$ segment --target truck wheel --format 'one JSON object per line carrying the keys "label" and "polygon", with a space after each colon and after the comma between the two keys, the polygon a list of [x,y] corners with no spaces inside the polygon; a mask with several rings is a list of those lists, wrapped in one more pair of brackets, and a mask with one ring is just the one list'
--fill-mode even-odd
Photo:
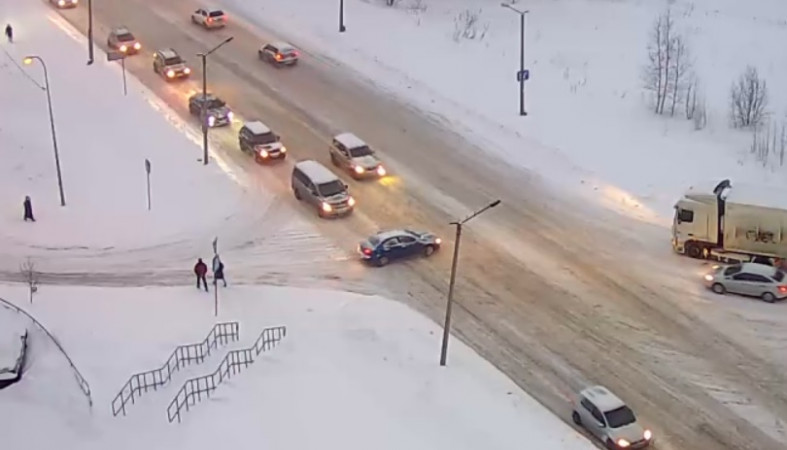
{"label": "truck wheel", "polygon": [[719,283],[714,283],[711,288],[713,292],[717,294],[722,295],[726,293],[726,289],[723,285]]}
{"label": "truck wheel", "polygon": [[581,420],[581,418],[578,412],[577,411],[573,411],[572,414],[572,420],[576,425],[580,426],[582,425]]}
{"label": "truck wheel", "polygon": [[696,244],[692,243],[688,243],[687,245],[686,243],[686,255],[692,258],[699,259],[702,257],[702,251],[701,247]]}
{"label": "truck wheel", "polygon": [[769,292],[766,292],[761,295],[762,300],[768,303],[774,303],[776,299],[774,295],[773,294]]}

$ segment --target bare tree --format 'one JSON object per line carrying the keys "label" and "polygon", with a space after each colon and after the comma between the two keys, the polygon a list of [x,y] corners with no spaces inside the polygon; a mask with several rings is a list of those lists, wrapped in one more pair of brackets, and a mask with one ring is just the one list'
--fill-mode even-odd
{"label": "bare tree", "polygon": [[653,25],[648,46],[648,62],[644,71],[645,88],[654,92],[655,107],[653,111],[657,114],[663,114],[668,98],[672,100],[671,111],[672,116],[685,88],[685,79],[691,72],[688,50],[684,40],[677,32],[671,10],[668,9],[658,17]]}
{"label": "bare tree", "polygon": [[707,124],[707,113],[706,102],[703,94],[697,100],[696,110],[694,112],[692,119],[694,125],[694,129],[698,131],[704,129]]}
{"label": "bare tree", "polygon": [[779,163],[780,167],[783,167],[785,162],[785,149],[787,149],[787,128],[784,119],[781,124],[780,136],[779,153]]}
{"label": "bare tree", "polygon": [[669,46],[671,52],[672,88],[672,100],[670,115],[675,116],[676,105],[681,101],[687,88],[692,82],[686,82],[687,78],[690,78],[692,66],[689,53],[686,42],[681,35],[675,34]]}
{"label": "bare tree", "polygon": [[766,81],[760,77],[756,67],[752,66],[747,66],[746,70],[740,76],[737,81],[732,84],[730,92],[731,110],[731,117],[733,125],[737,127],[757,127],[762,121],[767,114],[766,109],[768,102],[768,94]]}
{"label": "bare tree", "polygon": [[37,292],[39,280],[39,275],[36,269],[35,263],[29,257],[24,263],[20,264],[20,272],[22,276],[24,281],[27,285],[29,290],[29,298],[31,304],[33,301],[33,295]]}

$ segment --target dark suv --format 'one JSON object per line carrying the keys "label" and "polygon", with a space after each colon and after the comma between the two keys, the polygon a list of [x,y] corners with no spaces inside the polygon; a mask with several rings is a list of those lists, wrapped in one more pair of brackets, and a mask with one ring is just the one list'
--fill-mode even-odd
{"label": "dark suv", "polygon": [[251,121],[244,124],[239,133],[239,146],[242,151],[254,155],[256,162],[260,163],[269,162],[273,160],[283,160],[286,156],[286,148],[280,141],[280,137],[264,124],[260,121]]}
{"label": "dark suv", "polygon": [[205,97],[202,93],[193,94],[189,99],[189,113],[200,118],[203,106],[206,111],[206,115],[205,119],[208,127],[213,127],[226,126],[230,124],[233,118],[233,114],[224,101],[209,92]]}

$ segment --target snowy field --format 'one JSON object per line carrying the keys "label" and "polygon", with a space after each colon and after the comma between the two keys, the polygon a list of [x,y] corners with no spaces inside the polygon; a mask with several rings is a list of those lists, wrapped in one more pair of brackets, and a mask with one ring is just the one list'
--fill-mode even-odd
{"label": "snowy field", "polygon": [[[31,332],[30,368],[23,382],[0,392],[0,423],[4,424],[3,444],[9,448],[137,449],[141,448],[334,449],[512,449],[525,447],[574,450],[594,448],[586,439],[536,403],[490,365],[455,339],[451,344],[449,369],[438,366],[440,330],[435,324],[398,303],[379,298],[329,291],[268,287],[233,287],[223,291],[219,321],[239,321],[241,338],[203,362],[176,373],[172,382],[155,392],[145,393],[124,417],[111,417],[110,401],[132,373],[159,367],[177,345],[202,341],[214,323],[212,302],[190,288],[109,288],[45,287],[29,305],[24,288],[1,286],[2,296],[34,314],[59,340],[91,385],[95,407],[90,411],[62,357],[39,331]],[[279,346],[267,352],[251,366],[218,388],[214,397],[190,409],[181,424],[167,422],[166,406],[186,379],[212,372],[228,349],[248,347],[264,327],[285,325],[288,333]],[[29,424],[46,428],[47,433],[32,433]],[[0,308],[0,317],[16,313]]]}
{"label": "snowy field", "polygon": [[[230,277],[250,279],[265,275],[280,283],[274,272],[320,260],[331,261],[345,259],[344,252],[329,243],[310,224],[302,220],[242,168],[212,151],[209,166],[203,166],[200,127],[184,120],[131,76],[127,77],[128,95],[124,95],[120,64],[108,61],[98,48],[94,66],[85,66],[85,39],[47,5],[32,1],[27,8],[10,7],[14,2],[3,1],[0,6],[16,24],[16,43],[3,45],[0,60],[0,104],[14,106],[0,108],[0,180],[0,245],[5,256],[0,263],[0,272],[17,273],[19,265],[29,257],[40,269],[51,273],[108,272],[119,266],[136,267],[138,282],[176,283],[188,276],[197,257],[212,257],[211,241],[218,236],[220,250],[228,263]],[[48,67],[66,205],[61,208],[42,66],[37,60],[28,66],[22,62],[28,54],[41,57]],[[26,195],[31,196],[36,223],[23,221],[22,203]],[[147,203],[146,159],[150,161],[151,210]],[[260,269],[243,274],[233,270],[242,262]],[[288,261],[266,256],[288,251]]]}
{"label": "snowy field", "polygon": [[[526,65],[532,73],[527,85],[527,118],[518,117],[519,15],[501,6],[499,0],[397,0],[393,8],[385,6],[385,0],[345,0],[346,33],[338,33],[338,2],[317,0],[221,0],[239,20],[251,20],[285,34],[295,44],[315,53],[322,53],[353,68],[386,89],[451,123],[454,128],[476,140],[481,147],[534,171],[556,184],[588,195],[613,209],[646,220],[667,224],[677,197],[689,186],[707,179],[754,180],[783,185],[786,172],[773,152],[763,160],[750,153],[751,133],[729,129],[729,87],[750,63],[767,82],[770,101],[767,109],[780,127],[785,108],[787,62],[778,43],[787,39],[787,3],[779,0],[686,0],[664,1],[514,0],[514,8],[528,9]],[[676,30],[684,37],[707,108],[707,126],[698,132],[685,117],[680,103],[675,118],[653,116],[650,93],[643,89],[643,74],[649,38],[655,19],[671,4]],[[478,17],[474,26],[467,28],[461,14]],[[455,35],[466,31],[476,36],[471,39]]]}

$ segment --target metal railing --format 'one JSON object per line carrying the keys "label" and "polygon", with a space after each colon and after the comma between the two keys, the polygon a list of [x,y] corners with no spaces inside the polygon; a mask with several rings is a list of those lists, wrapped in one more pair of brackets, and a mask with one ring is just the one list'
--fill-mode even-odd
{"label": "metal railing", "polygon": [[112,412],[114,417],[121,413],[126,416],[126,405],[129,401],[133,404],[145,392],[151,389],[156,390],[170,381],[173,374],[183,367],[195,363],[200,364],[211,354],[211,350],[226,344],[231,340],[236,342],[239,338],[239,322],[225,322],[214,325],[207,337],[200,343],[177,346],[173,352],[162,367],[148,371],[133,374],[112,401]]}
{"label": "metal railing", "polygon": [[252,346],[248,348],[229,351],[218,367],[213,373],[187,380],[170,403],[167,409],[168,422],[172,423],[176,419],[180,423],[183,408],[187,413],[190,407],[195,405],[204,398],[209,398],[212,392],[223,382],[253,363],[255,359],[261,352],[274,348],[286,334],[286,326],[279,326],[264,329]]}

